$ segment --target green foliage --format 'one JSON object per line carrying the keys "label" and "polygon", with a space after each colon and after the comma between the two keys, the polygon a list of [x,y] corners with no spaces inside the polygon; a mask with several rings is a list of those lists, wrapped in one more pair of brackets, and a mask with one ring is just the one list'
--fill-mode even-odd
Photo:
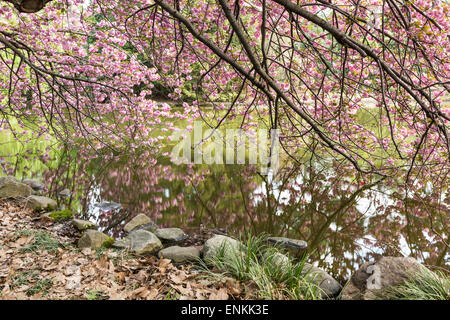
{"label": "green foliage", "polygon": [[435,272],[425,269],[417,273],[411,275],[410,280],[398,286],[391,287],[385,290],[377,296],[378,299],[399,300],[450,300],[450,280],[447,274],[437,271]]}
{"label": "green foliage", "polygon": [[36,282],[31,288],[27,290],[27,295],[29,296],[34,295],[38,293],[43,292],[45,296],[46,295],[49,288],[50,289],[53,285],[52,279],[46,278]]}
{"label": "green foliage", "polygon": [[88,300],[105,300],[107,297],[106,293],[103,292],[99,290],[95,289],[91,290],[88,290],[85,295],[85,298]]}
{"label": "green foliage", "polygon": [[37,214],[41,214],[43,211],[43,210],[40,206],[36,206],[33,210],[33,212]]}
{"label": "green foliage", "polygon": [[[29,132],[21,128],[16,119],[12,117],[8,119],[11,129],[0,131],[0,142],[1,148],[0,157],[5,159],[4,168],[8,174],[18,177],[24,177],[37,176],[42,172],[48,169],[47,163],[44,159],[44,155],[47,154],[53,158],[58,151],[53,148],[55,141],[54,137],[48,137],[42,136],[37,138]],[[26,123],[28,127],[33,128],[40,123],[37,119]],[[3,106],[0,97],[0,104],[2,108]],[[0,175],[2,175],[2,170],[0,170]]]}
{"label": "green foliage", "polygon": [[44,232],[40,232],[28,230],[23,231],[19,232],[19,236],[34,236],[33,240],[30,244],[25,247],[20,249],[20,251],[27,252],[35,252],[43,250],[50,252],[55,252],[59,250],[57,249],[62,247],[62,244],[58,240],[48,233]]}
{"label": "green foliage", "polygon": [[99,248],[95,248],[96,260],[99,260],[104,257],[107,252],[108,252],[108,248],[107,248],[103,246]]}
{"label": "green foliage", "polygon": [[54,210],[55,208],[50,204],[48,204],[46,208],[42,208],[41,206],[36,206],[33,210],[33,211],[35,214],[39,214],[39,215],[44,213],[46,212],[50,212]]}
{"label": "green foliage", "polygon": [[56,221],[58,221],[70,219],[73,217],[74,213],[70,210],[66,210],[68,209],[64,210],[56,211],[50,213],[49,216],[50,217],[54,219]]}
{"label": "green foliage", "polygon": [[256,284],[258,289],[255,293],[256,298],[261,299],[274,299],[287,298],[303,300],[303,299],[312,300],[321,299],[320,290],[311,280],[307,273],[303,271],[303,267],[306,260],[306,256],[301,262],[297,263],[292,262],[288,256],[282,255],[279,247],[267,245],[265,240],[266,236],[262,235],[257,237],[249,235],[239,250],[235,250],[226,242],[217,251],[215,256],[208,260],[208,264],[222,272],[218,274],[210,271],[206,264],[201,265],[212,277],[217,276],[230,275],[241,281],[251,281]]}
{"label": "green foliage", "polygon": [[180,296],[181,295],[176,293],[174,294],[172,293],[172,289],[170,287],[164,299],[165,300],[178,300],[178,299]]}
{"label": "green foliage", "polygon": [[108,248],[110,247],[114,244],[115,240],[114,238],[110,237],[108,237],[108,239],[102,243],[102,248]]}
{"label": "green foliage", "polygon": [[51,279],[47,278],[39,279],[39,272],[36,270],[31,270],[31,271],[20,273],[14,276],[12,280],[11,289],[18,288],[22,286],[28,286],[34,282],[34,284],[29,288],[28,288],[26,292],[27,296],[31,296],[41,292],[45,294],[47,293],[48,289],[52,287],[53,283]]}
{"label": "green foliage", "polygon": [[39,273],[35,270],[34,270],[26,272],[22,273],[21,273],[14,275],[14,276],[11,283],[11,289],[14,289],[29,284],[31,279],[36,279]]}

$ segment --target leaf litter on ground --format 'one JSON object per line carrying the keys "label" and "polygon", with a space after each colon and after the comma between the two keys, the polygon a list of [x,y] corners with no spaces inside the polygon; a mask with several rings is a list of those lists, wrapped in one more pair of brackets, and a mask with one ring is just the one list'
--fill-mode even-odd
{"label": "leaf litter on ground", "polygon": [[161,299],[194,299],[198,300],[231,299],[250,299],[251,295],[245,294],[247,285],[230,278],[220,281],[209,278],[192,265],[175,266],[169,259],[159,259],[153,256],[147,257],[134,257],[124,250],[110,249],[95,250],[91,249],[77,249],[76,243],[81,234],[72,229],[69,222],[56,222],[49,219],[39,219],[33,211],[25,208],[24,204],[17,201],[0,201],[0,300],[31,299],[121,300],[130,299],[148,300]]}

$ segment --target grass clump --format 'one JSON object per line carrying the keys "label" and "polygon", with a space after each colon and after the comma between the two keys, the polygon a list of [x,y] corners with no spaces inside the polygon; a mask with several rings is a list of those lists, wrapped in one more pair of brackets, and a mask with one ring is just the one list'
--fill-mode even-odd
{"label": "grass clump", "polygon": [[399,300],[450,300],[450,280],[447,274],[438,271],[433,272],[425,268],[419,272],[410,275],[410,279],[401,285],[390,287],[384,290],[384,292],[379,294],[378,299]]}
{"label": "grass clump", "polygon": [[59,221],[71,219],[73,218],[74,213],[70,210],[64,209],[66,210],[54,211],[49,214],[49,217],[53,218],[55,221]]}
{"label": "grass clump", "polygon": [[171,288],[169,288],[167,293],[165,297],[164,296],[164,300],[178,300],[180,296],[180,295],[175,292],[174,294],[173,291]]}
{"label": "grass clump", "polygon": [[53,285],[53,283],[51,279],[47,278],[37,281],[30,289],[27,290],[27,295],[30,296],[43,292],[44,297],[48,292],[48,291]]}
{"label": "grass clump", "polygon": [[88,300],[104,300],[108,297],[106,293],[102,291],[95,289],[91,289],[93,290],[88,290],[85,295],[85,298]]}
{"label": "grass clump", "polygon": [[[246,241],[241,241],[241,247],[237,250],[233,248],[228,242],[224,242],[213,257],[207,260],[207,264],[202,264],[203,268],[212,276],[223,276],[230,275],[240,281],[247,281],[252,282],[256,285],[257,289],[254,293],[256,299],[280,299],[313,300],[321,299],[321,289],[311,281],[311,277],[303,270],[304,265],[306,261],[306,256],[300,263],[293,263],[289,257],[281,253],[280,248],[272,245],[268,245],[265,241],[266,235],[255,236],[249,235]],[[219,273],[211,271],[208,266],[219,270]]]}
{"label": "grass clump", "polygon": [[21,236],[33,236],[33,241],[25,247],[20,249],[20,251],[25,252],[36,252],[41,250],[45,250],[49,252],[56,252],[60,248],[64,246],[54,237],[48,233],[44,232],[32,231],[28,230],[24,230],[18,233]]}
{"label": "grass clump", "polygon": [[12,280],[11,289],[15,289],[24,286],[29,286],[33,283],[35,284],[28,288],[26,292],[27,296],[31,296],[37,294],[41,292],[45,295],[48,291],[53,285],[52,279],[47,278],[43,279],[39,279],[39,272],[36,270],[32,270],[27,272],[26,272],[15,275]]}
{"label": "grass clump", "polygon": [[103,258],[108,251],[109,250],[105,247],[99,247],[101,248],[96,248],[95,250],[96,260],[101,260],[101,258]]}
{"label": "grass clump", "polygon": [[30,284],[30,280],[33,280],[37,278],[39,274],[36,270],[32,270],[32,271],[25,272],[17,274],[12,278],[11,285],[11,289],[14,289],[22,286]]}

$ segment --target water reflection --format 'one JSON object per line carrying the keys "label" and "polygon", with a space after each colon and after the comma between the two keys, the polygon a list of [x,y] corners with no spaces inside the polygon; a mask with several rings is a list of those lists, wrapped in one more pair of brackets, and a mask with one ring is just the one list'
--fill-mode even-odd
{"label": "water reflection", "polygon": [[409,194],[393,180],[383,180],[378,177],[367,177],[364,181],[353,175],[352,170],[334,162],[310,162],[295,166],[288,164],[279,170],[277,177],[268,177],[261,174],[256,167],[245,165],[173,165],[167,157],[160,157],[156,160],[148,151],[117,157],[91,157],[78,150],[62,150],[54,165],[42,172],[49,193],[54,196],[67,187],[71,192],[69,198],[59,198],[60,203],[79,212],[81,217],[97,222],[103,230],[114,236],[121,236],[122,226],[134,216],[142,212],[148,214],[160,225],[193,228],[201,226],[224,228],[235,234],[248,232],[257,233],[265,232],[275,236],[286,236],[307,241],[312,258],[341,280],[345,280],[357,266],[378,255],[411,255],[427,264],[448,268],[448,219],[450,211],[448,195],[425,184],[423,189]]}

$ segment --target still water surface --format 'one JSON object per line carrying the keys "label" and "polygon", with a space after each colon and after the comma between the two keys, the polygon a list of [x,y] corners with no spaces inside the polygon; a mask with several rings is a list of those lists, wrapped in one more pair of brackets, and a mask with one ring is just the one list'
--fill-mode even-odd
{"label": "still water surface", "polygon": [[[378,255],[412,256],[427,264],[449,269],[448,238],[448,227],[450,212],[449,198],[447,194],[436,196],[432,186],[426,185],[420,194],[411,195],[407,201],[394,183],[383,182],[365,190],[368,183],[354,184],[355,176],[330,162],[312,163],[294,166],[288,163],[283,166],[276,177],[262,175],[257,167],[246,165],[175,165],[166,157],[159,157],[156,161],[146,152],[110,157],[83,157],[80,152],[64,148],[54,153],[50,160],[44,161],[47,165],[36,165],[40,160],[32,157],[36,149],[26,155],[22,154],[19,147],[14,147],[14,152],[0,155],[4,171],[17,177],[36,177],[46,182],[46,192],[59,201],[60,206],[69,207],[78,213],[80,217],[92,220],[100,225],[103,231],[120,238],[123,225],[138,213],[146,213],[162,226],[180,227],[193,232],[198,228],[222,228],[235,235],[248,232],[258,234],[263,232],[276,236],[286,236],[308,241],[311,260],[325,268],[340,280],[345,280],[358,265]],[[60,197],[57,193],[66,188],[71,191],[70,197]],[[15,163],[10,160],[16,153],[21,158]],[[8,143],[4,143],[2,149],[7,150]]]}

